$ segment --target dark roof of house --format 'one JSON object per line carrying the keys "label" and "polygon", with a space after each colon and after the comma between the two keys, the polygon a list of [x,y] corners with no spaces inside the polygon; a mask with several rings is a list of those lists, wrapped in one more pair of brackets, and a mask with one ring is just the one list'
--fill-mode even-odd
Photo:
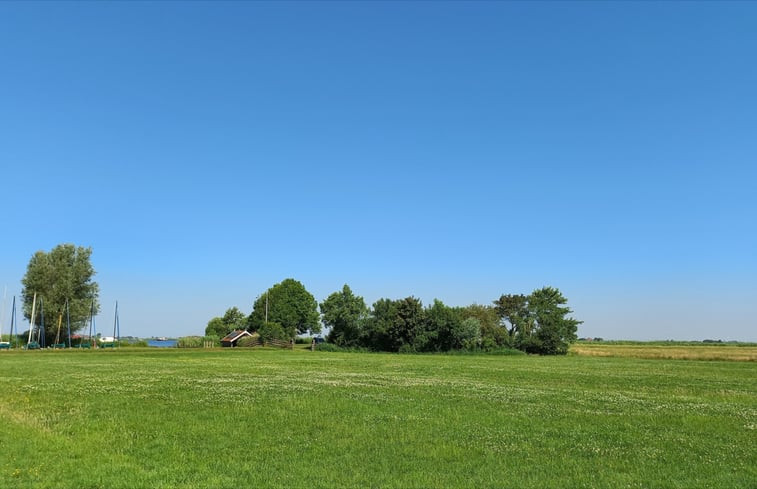
{"label": "dark roof of house", "polygon": [[227,341],[231,342],[235,341],[244,336],[251,336],[249,332],[245,330],[234,330],[223,338],[222,339],[221,341]]}

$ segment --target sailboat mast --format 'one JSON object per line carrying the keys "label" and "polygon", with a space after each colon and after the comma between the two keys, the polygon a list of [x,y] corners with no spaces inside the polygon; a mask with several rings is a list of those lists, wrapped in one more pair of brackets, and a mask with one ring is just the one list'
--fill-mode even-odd
{"label": "sailboat mast", "polygon": [[33,301],[31,314],[30,319],[30,326],[27,344],[31,342],[32,340],[32,335],[34,328],[35,319],[35,315],[36,299],[37,293],[36,295],[36,291],[33,296]]}
{"label": "sailboat mast", "polygon": [[0,342],[2,342],[2,332],[4,324],[5,318],[6,309],[7,289],[7,284],[4,288],[2,307],[2,312],[0,315]]}
{"label": "sailboat mast", "polygon": [[117,337],[117,332],[118,312],[118,303],[116,300],[115,305],[114,319],[113,332],[113,337],[115,341]]}
{"label": "sailboat mast", "polygon": [[91,303],[90,318],[90,337],[89,339],[92,344],[92,349],[97,348],[97,344],[96,340],[92,335],[96,335],[95,316],[94,298]]}
{"label": "sailboat mast", "polygon": [[38,342],[41,348],[45,348],[45,342],[44,319],[44,314],[43,299],[41,296],[40,301],[40,311],[41,319],[40,326],[38,334]]}
{"label": "sailboat mast", "polygon": [[12,344],[13,340],[14,326],[16,326],[16,298],[14,294],[13,298],[11,316],[10,336],[9,340]]}
{"label": "sailboat mast", "polygon": [[71,348],[71,337],[70,322],[69,303],[67,298],[66,300],[65,306],[66,310],[66,320],[67,326],[68,344],[68,348]]}

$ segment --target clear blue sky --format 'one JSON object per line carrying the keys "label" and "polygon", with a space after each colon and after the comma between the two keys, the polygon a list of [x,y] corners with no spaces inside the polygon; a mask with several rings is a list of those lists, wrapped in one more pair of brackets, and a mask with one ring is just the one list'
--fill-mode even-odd
{"label": "clear blue sky", "polygon": [[286,277],[297,278],[320,300],[347,283],[368,301],[414,295],[426,303],[438,298],[451,305],[488,303],[503,293],[527,293],[546,284],[561,288],[582,324],[578,335],[622,339],[757,339],[757,2],[556,2],[388,2],[384,3],[128,2],[4,2],[0,4],[0,192],[2,232],[0,283],[17,295],[30,255],[64,242],[93,247],[102,304],[101,327],[112,323],[113,303],[118,298],[123,334],[146,336],[201,334],[208,320],[235,305],[248,314],[255,296]]}

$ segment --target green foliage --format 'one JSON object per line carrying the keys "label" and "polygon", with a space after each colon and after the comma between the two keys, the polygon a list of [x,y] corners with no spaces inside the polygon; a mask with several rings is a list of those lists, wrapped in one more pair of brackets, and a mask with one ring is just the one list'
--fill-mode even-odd
{"label": "green foliage", "polygon": [[179,348],[202,348],[203,346],[204,337],[200,336],[187,336],[185,337],[181,337],[177,340],[176,347]]}
{"label": "green foliage", "polygon": [[213,317],[207,324],[205,331],[205,335],[214,335],[222,337],[226,335],[233,330],[228,328],[221,317]]}
{"label": "green foliage", "polygon": [[232,327],[231,331],[232,330],[239,330],[244,329],[246,322],[246,315],[236,307],[228,308],[222,319],[222,322],[227,325]]}
{"label": "green foliage", "polygon": [[530,334],[528,330],[529,323],[529,317],[528,298],[521,294],[511,294],[507,295],[502,295],[498,300],[494,301],[495,308],[502,324],[507,328],[510,338],[513,339],[517,333]]}
{"label": "green foliage", "polygon": [[[530,295],[514,294],[503,295],[493,303],[498,320],[497,326],[490,323],[481,325],[481,348],[487,350],[505,347],[514,347],[530,353],[547,354],[566,354],[570,344],[577,339],[577,327],[581,322],[567,316],[573,312],[567,307],[563,307],[567,300],[558,289],[551,287],[545,287],[533,291]],[[477,311],[480,317],[481,311]]]}
{"label": "green foliage", "polygon": [[[345,284],[342,293],[333,293],[321,307],[328,314],[327,325],[340,325],[328,338],[340,346],[360,346],[373,350],[405,353],[464,350],[489,351],[517,348],[530,353],[549,354],[566,354],[571,342],[575,341],[578,321],[566,316],[573,311],[563,305],[568,302],[556,288],[546,287],[536,290],[530,295],[502,295],[493,306],[472,305],[464,308],[452,308],[437,300],[425,310],[419,300],[413,297],[398,300],[382,299],[375,302],[368,316],[364,315],[362,299],[355,297]],[[348,309],[344,304],[353,304],[354,308]],[[345,311],[352,311],[349,317]]]}
{"label": "green foliage", "polygon": [[364,333],[362,337],[365,346],[373,350],[394,352],[403,351],[416,351],[425,349],[430,341],[430,336],[424,321],[424,312],[421,301],[413,297],[397,300],[381,299],[374,303],[371,316],[364,322]]}
{"label": "green foliage", "polygon": [[353,346],[341,346],[331,343],[324,342],[316,344],[315,351],[328,352],[358,353],[365,353],[371,351],[365,348]]}
{"label": "green foliage", "polygon": [[264,343],[274,339],[279,340],[288,340],[293,336],[291,330],[287,331],[281,324],[269,321],[268,323],[264,323],[257,331],[261,339]]}
{"label": "green foliage", "polygon": [[208,343],[212,345],[214,347],[220,347],[221,345],[220,341],[221,339],[222,338],[216,335],[208,335],[206,334],[203,339],[203,344]]}
{"label": "green foliage", "polygon": [[355,296],[349,286],[345,284],[341,292],[333,292],[320,306],[324,325],[331,328],[328,337],[328,342],[343,346],[353,346],[359,343],[363,321],[368,316],[368,310],[362,297]]}
{"label": "green foliage", "polygon": [[250,331],[258,331],[266,321],[266,312],[267,310],[267,321],[280,324],[291,338],[296,334],[317,333],[321,330],[319,315],[317,309],[318,305],[315,299],[300,282],[290,278],[276,284],[257,298],[253,306],[253,310],[248,319],[247,326]]}
{"label": "green foliage", "polygon": [[484,350],[489,350],[514,346],[506,330],[501,326],[499,317],[497,311],[494,307],[485,305],[473,304],[461,309],[461,314],[464,319],[474,319],[478,321],[480,326],[479,336],[477,347]]}
{"label": "green foliage", "polygon": [[205,334],[216,336],[222,338],[232,331],[246,329],[247,323],[247,318],[243,312],[236,307],[228,308],[223,317],[217,317],[213,318],[209,321],[205,330]]}
{"label": "green foliage", "polygon": [[528,298],[528,309],[533,322],[534,333],[523,339],[524,350],[531,353],[550,354],[567,354],[569,345],[577,339],[577,326],[582,322],[566,316],[572,312],[569,307],[562,307],[568,301],[557,288],[549,287],[544,287],[533,292]]}
{"label": "green foliage", "polygon": [[446,351],[475,348],[479,345],[481,334],[481,322],[473,317],[464,318],[466,312],[461,308],[454,308],[447,306],[437,299],[425,312],[427,337],[430,341],[423,351]]}
{"label": "green foliage", "polygon": [[463,320],[452,330],[451,335],[453,342],[454,349],[471,350],[475,349],[480,345],[481,339],[481,327],[480,322],[478,319],[470,317]]}
{"label": "green foliage", "polygon": [[259,345],[260,337],[255,335],[253,336],[247,336],[240,338],[237,342],[237,347],[251,347]]}
{"label": "green foliage", "polygon": [[214,335],[207,336],[192,336],[182,337],[177,340],[176,348],[202,348],[209,344],[213,346],[220,346],[220,341],[218,337]]}
{"label": "green foliage", "polygon": [[[59,244],[48,253],[38,250],[31,258],[25,275],[22,280],[23,313],[26,320],[30,319],[34,294],[43,299],[47,344],[51,343],[55,338],[58,319],[62,313],[62,320],[65,321],[65,308],[66,298],[69,302],[69,312],[72,332],[82,329],[89,317],[92,303],[95,300],[95,311],[99,311],[98,295],[99,287],[93,280],[95,271],[90,261],[92,249],[68,244]],[[39,325],[40,321],[38,312],[35,312],[35,324]]]}
{"label": "green foliage", "polygon": [[[375,302],[369,311],[362,297],[356,296],[346,283],[342,289],[329,295],[320,305],[324,324],[330,328],[328,342],[341,347],[355,347],[378,351],[410,353],[466,350],[473,351],[496,351],[515,348],[531,353],[546,354],[566,354],[571,343],[576,340],[577,327],[580,322],[568,316],[572,311],[566,306],[567,300],[556,288],[544,287],[527,296],[520,294],[501,295],[492,306],[474,304],[466,307],[449,307],[437,299],[426,309],[416,297],[394,300],[382,298]],[[292,279],[287,279],[272,287],[256,299],[252,312],[246,321],[249,330],[259,332],[264,342],[267,338],[290,339],[298,333],[319,331],[317,304],[301,283]],[[243,315],[237,308],[230,308],[223,318],[212,318],[205,332],[215,332],[220,336],[239,328]]]}
{"label": "green foliage", "polygon": [[424,337],[425,343],[424,347],[418,351],[448,351],[454,349],[458,349],[463,346],[458,342],[456,337],[462,321],[459,311],[444,305],[442,301],[436,299],[432,305],[425,312],[425,333]]}
{"label": "green foliage", "polygon": [[474,304],[461,308],[461,314],[463,319],[474,318],[478,320],[482,328],[490,329],[495,328],[500,326],[499,318],[496,309],[492,306],[476,304]]}
{"label": "green foliage", "polygon": [[504,348],[491,348],[486,350],[479,348],[466,349],[450,351],[446,354],[457,355],[471,355],[494,356],[523,356],[528,354],[521,350],[503,347]]}

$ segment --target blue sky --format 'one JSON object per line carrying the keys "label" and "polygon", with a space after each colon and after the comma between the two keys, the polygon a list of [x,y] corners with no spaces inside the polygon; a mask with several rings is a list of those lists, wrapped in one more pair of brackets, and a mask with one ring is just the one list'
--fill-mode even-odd
{"label": "blue sky", "polygon": [[622,339],[732,339],[757,341],[757,200],[757,4],[748,2],[577,2],[388,2],[384,3],[122,2],[0,2],[0,164],[3,237],[0,256],[0,283],[17,295],[30,255],[64,242],[91,247],[103,304],[99,324],[112,322],[113,302],[118,299],[122,334],[167,336],[201,333],[209,319],[236,305],[248,314],[255,297],[282,278],[297,278],[320,300],[347,283],[368,301],[414,295],[429,304],[436,297],[451,305],[488,303],[504,293],[527,293],[546,284],[561,288],[582,324],[578,335]]}

